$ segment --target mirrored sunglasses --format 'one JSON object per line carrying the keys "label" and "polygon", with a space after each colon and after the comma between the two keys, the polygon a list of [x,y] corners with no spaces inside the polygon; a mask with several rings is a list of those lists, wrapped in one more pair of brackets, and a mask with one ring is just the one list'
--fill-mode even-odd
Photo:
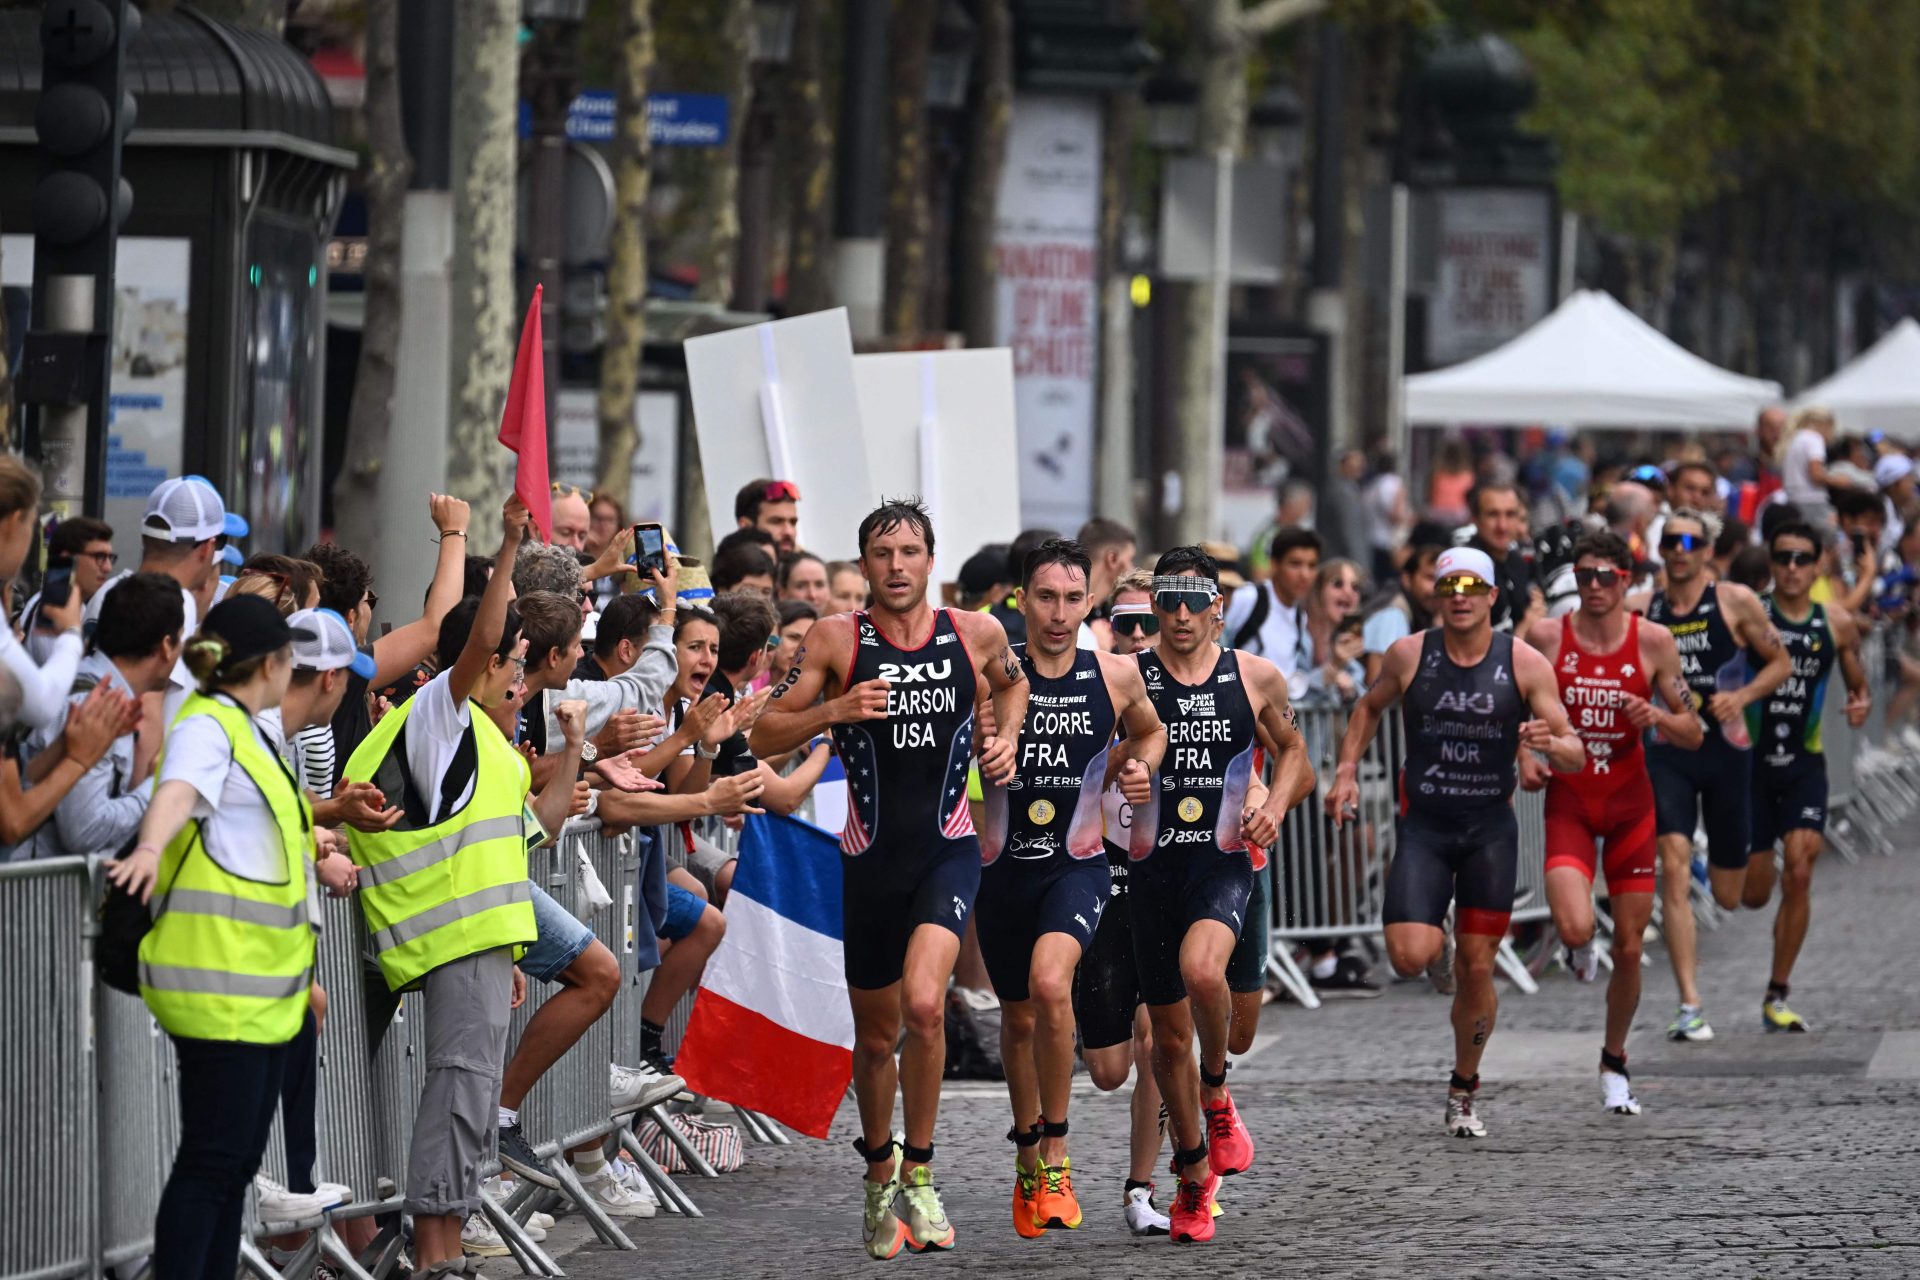
{"label": "mirrored sunglasses", "polygon": [[1705,546],[1705,539],[1703,535],[1677,533],[1665,533],[1660,540],[1660,547],[1663,552],[1675,550],[1691,552]]}
{"label": "mirrored sunglasses", "polygon": [[1624,575],[1616,568],[1582,567],[1575,569],[1575,578],[1578,585],[1583,588],[1612,588],[1620,582]]}
{"label": "mirrored sunglasses", "polygon": [[1775,550],[1770,554],[1771,563],[1781,567],[1805,567],[1817,563],[1820,557],[1818,552],[1788,550]]}
{"label": "mirrored sunglasses", "polygon": [[1435,580],[1435,591],[1437,595],[1450,595],[1476,597],[1489,594],[1493,589],[1492,585],[1477,576],[1466,574],[1458,574]]}

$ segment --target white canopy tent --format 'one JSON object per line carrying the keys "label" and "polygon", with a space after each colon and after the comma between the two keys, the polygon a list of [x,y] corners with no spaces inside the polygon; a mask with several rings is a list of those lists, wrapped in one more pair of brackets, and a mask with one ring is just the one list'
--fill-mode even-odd
{"label": "white canopy tent", "polygon": [[1716,430],[1749,428],[1760,410],[1782,399],[1779,384],[1725,371],[1680,347],[1603,291],[1577,291],[1543,320],[1496,350],[1448,368],[1405,379],[1405,414],[1409,423],[1450,424],[1550,425],[1576,428]]}
{"label": "white canopy tent", "polygon": [[1825,407],[1833,412],[1840,429],[1854,434],[1879,430],[1909,442],[1920,440],[1920,324],[1910,317],[1903,319],[1866,351],[1797,398],[1796,405]]}

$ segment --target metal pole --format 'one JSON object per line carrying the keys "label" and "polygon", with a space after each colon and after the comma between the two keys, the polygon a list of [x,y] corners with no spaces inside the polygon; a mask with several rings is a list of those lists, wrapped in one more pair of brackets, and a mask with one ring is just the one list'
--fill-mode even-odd
{"label": "metal pole", "polygon": [[[99,513],[104,496],[104,450],[91,447],[96,438],[104,445],[104,413],[97,424],[92,421],[96,401],[104,409],[107,374],[103,369],[96,393],[80,403],[39,405],[37,438],[29,446],[45,464],[45,499],[57,513],[68,514],[81,510]],[[43,277],[44,301],[40,328],[47,333],[85,335],[94,332],[97,280],[95,275],[47,275]]]}
{"label": "metal pole", "polygon": [[885,168],[885,123],[888,111],[888,0],[848,0],[844,16],[845,44],[836,162],[836,251],[834,257],[834,296],[848,307],[852,336],[857,340],[880,336],[885,264],[884,214],[887,183]]}
{"label": "metal pole", "polygon": [[1556,302],[1565,301],[1576,289],[1576,269],[1581,220],[1577,212],[1566,210],[1562,214],[1559,242],[1559,254]]}
{"label": "metal pole", "polygon": [[1235,158],[1231,150],[1223,148],[1215,153],[1214,225],[1210,279],[1214,347],[1210,354],[1209,389],[1209,423],[1204,474],[1215,482],[1185,496],[1185,501],[1199,512],[1192,524],[1207,539],[1221,534],[1217,482],[1224,473],[1224,438],[1226,426],[1226,368],[1231,287],[1233,202],[1235,183]]}
{"label": "metal pole", "polygon": [[551,20],[537,25],[536,43],[531,65],[532,142],[530,220],[529,236],[534,282],[542,287],[541,323],[547,422],[555,422],[555,399],[559,386],[559,356],[563,321],[564,259],[567,248],[566,164],[567,156],[566,121],[574,90],[573,51],[579,43],[579,25],[568,20]]}
{"label": "metal pole", "polygon": [[1387,445],[1404,475],[1407,462],[1407,444],[1403,397],[1406,339],[1405,316],[1409,269],[1410,191],[1405,183],[1395,183],[1391,192],[1389,281],[1388,294],[1388,326],[1386,432]]}

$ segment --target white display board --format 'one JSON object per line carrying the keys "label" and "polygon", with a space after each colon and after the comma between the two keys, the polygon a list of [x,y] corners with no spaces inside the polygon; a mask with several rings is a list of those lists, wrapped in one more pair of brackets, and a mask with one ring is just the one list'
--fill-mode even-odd
{"label": "white display board", "polygon": [[1435,366],[1451,364],[1491,351],[1541,320],[1551,308],[1552,198],[1545,190],[1453,189],[1439,192],[1436,284],[1428,315],[1428,358]]}
{"label": "white display board", "polygon": [[953,581],[966,557],[989,542],[1008,542],[1021,530],[1020,471],[1008,464],[1016,456],[1015,399],[1012,352],[1003,348],[855,356],[854,369],[870,477],[878,495],[919,494],[928,504],[935,520],[937,581]]}
{"label": "white display board", "polygon": [[690,339],[685,348],[695,425],[715,542],[734,529],[734,497],[742,485],[758,477],[790,480],[799,488],[800,543],[826,558],[854,558],[858,520],[875,505],[855,385],[851,337],[845,308],[830,310]]}

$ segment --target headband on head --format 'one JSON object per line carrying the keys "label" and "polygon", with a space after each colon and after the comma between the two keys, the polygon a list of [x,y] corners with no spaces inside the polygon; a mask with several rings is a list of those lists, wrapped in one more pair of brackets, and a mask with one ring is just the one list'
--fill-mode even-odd
{"label": "headband on head", "polygon": [[1162,592],[1196,592],[1205,594],[1212,598],[1217,598],[1220,594],[1218,584],[1206,577],[1195,575],[1158,575],[1153,580],[1153,591],[1156,595]]}

